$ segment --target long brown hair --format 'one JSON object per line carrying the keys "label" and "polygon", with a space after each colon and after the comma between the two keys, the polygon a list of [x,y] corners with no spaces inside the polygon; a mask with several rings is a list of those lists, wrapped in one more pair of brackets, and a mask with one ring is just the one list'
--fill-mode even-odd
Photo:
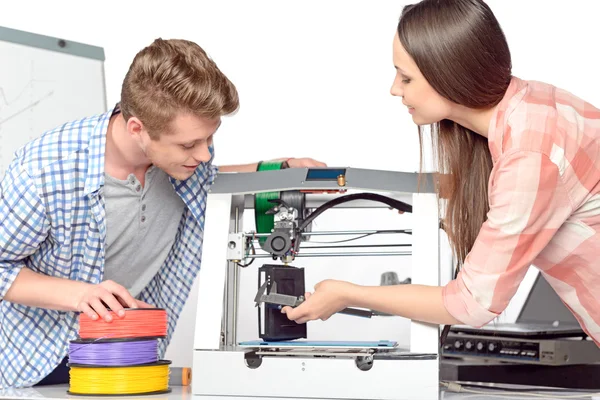
{"label": "long brown hair", "polygon": [[[511,56],[503,31],[489,7],[482,0],[424,0],[418,3],[404,7],[398,26],[398,33],[401,44],[414,61],[429,84],[443,97],[457,104],[476,109],[490,109],[501,101],[511,80]],[[460,267],[472,247],[489,210],[488,195],[488,183],[492,161],[486,138],[450,120],[443,120],[431,126],[434,152],[441,178],[438,187],[439,198],[446,197],[444,225]],[[423,153],[422,126],[419,130],[421,149]]]}

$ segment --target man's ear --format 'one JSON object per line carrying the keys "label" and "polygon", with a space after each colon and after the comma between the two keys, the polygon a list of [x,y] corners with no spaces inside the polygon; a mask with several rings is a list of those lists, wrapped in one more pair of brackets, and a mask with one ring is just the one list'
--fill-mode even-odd
{"label": "man's ear", "polygon": [[143,123],[136,117],[130,117],[126,123],[127,131],[134,139],[140,139],[142,134],[145,129]]}

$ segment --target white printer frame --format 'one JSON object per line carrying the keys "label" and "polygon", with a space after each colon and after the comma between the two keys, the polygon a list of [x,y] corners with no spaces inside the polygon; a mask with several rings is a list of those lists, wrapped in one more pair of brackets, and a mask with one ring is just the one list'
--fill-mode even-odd
{"label": "white printer frame", "polygon": [[[439,399],[439,326],[410,321],[410,349],[392,359],[375,359],[370,370],[359,370],[355,359],[345,357],[314,357],[309,355],[286,357],[261,357],[260,366],[249,367],[246,359],[249,349],[238,345],[237,333],[239,286],[239,266],[231,260],[231,241],[243,232],[243,214],[245,209],[253,208],[253,193],[292,190],[344,190],[379,193],[413,205],[412,246],[412,284],[440,285],[440,228],[437,197],[433,190],[431,175],[426,175],[419,180],[418,174],[363,169],[345,168],[345,187],[340,187],[337,181],[310,181],[306,180],[308,169],[292,169],[239,174],[218,174],[208,194],[205,222],[202,269],[199,273],[199,287],[194,342],[192,392],[194,397],[207,396],[233,396],[335,399]],[[307,207],[313,208],[335,198],[336,194],[306,194]],[[355,201],[342,205],[347,208],[382,207],[379,203]],[[224,299],[223,304],[215,299]]]}

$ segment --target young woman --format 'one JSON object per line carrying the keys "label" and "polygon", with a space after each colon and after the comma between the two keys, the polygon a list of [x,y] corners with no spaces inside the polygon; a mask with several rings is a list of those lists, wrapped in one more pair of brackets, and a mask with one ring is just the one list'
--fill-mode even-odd
{"label": "young woman", "polygon": [[308,300],[296,309],[284,309],[290,319],[300,323],[316,319],[324,320],[345,307],[364,307],[430,323],[481,326],[498,316],[506,307],[531,264],[536,266],[575,316],[585,331],[600,345],[600,110],[566,91],[544,83],[521,80],[511,75],[511,57],[503,31],[489,7],[482,0],[425,0],[404,8],[393,42],[394,65],[397,71],[391,94],[401,97],[417,126],[431,125],[439,169],[449,179],[439,186],[445,197],[445,227],[461,268],[456,278],[444,287],[409,285],[370,287],[330,280],[319,283]]}

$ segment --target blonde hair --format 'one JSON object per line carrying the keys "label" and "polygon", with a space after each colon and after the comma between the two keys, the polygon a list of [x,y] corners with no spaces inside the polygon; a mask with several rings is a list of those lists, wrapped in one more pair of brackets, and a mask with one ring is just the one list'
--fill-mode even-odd
{"label": "blonde hair", "polygon": [[198,117],[212,119],[233,113],[239,106],[238,92],[232,82],[222,73],[214,62],[199,45],[191,41],[175,39],[165,40],[159,38],[136,55],[127,73],[122,86],[120,107],[125,121],[134,116],[141,121],[152,139],[158,139],[161,133],[169,133],[170,122],[180,113],[188,113]]}

